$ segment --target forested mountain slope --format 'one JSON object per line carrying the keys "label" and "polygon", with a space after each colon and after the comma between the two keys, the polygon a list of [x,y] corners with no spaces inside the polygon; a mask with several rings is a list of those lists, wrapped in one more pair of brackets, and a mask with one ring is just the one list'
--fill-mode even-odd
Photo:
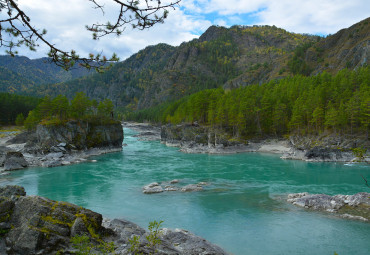
{"label": "forested mountain slope", "polygon": [[84,68],[77,66],[69,71],[66,71],[48,60],[48,58],[35,59],[33,60],[23,56],[17,56],[11,57],[9,54],[4,56],[0,56],[0,92],[21,93],[28,94],[29,90],[42,84],[46,84],[69,81],[95,72],[92,70],[90,71]]}
{"label": "forested mountain slope", "polygon": [[[335,34],[322,38],[316,42],[306,42],[296,47],[293,54],[281,58],[270,72],[264,72],[258,69],[258,72],[252,73],[248,70],[244,72],[236,78],[227,82],[223,88],[234,88],[248,85],[254,82],[259,83],[293,74],[301,74],[306,76],[315,75],[324,71],[335,74],[344,68],[355,69],[359,67],[369,65],[370,63],[370,18],[368,18],[346,29],[342,29]],[[253,80],[253,76],[258,78]]]}
{"label": "forested mountain slope", "polygon": [[238,26],[227,28],[212,26],[200,38],[182,44],[178,47],[174,47],[163,44],[148,47],[124,61],[102,75],[94,75],[63,83],[43,86],[34,91],[54,96],[61,93],[71,97],[76,91],[83,91],[90,97],[98,99],[108,98],[114,101],[117,106],[126,107],[134,110],[149,107],[165,101],[174,100],[201,90],[219,87],[244,72],[250,73],[249,84],[275,78],[274,75],[265,75],[273,72],[277,73],[280,65],[293,54],[294,49],[298,46],[305,43],[313,43],[319,40],[317,36],[294,34],[275,27],[265,26],[242,27]]}
{"label": "forested mountain slope", "polygon": [[364,134],[368,135],[370,128],[370,72],[369,67],[361,67],[355,70],[344,69],[333,75],[326,72],[315,76],[307,77],[298,75],[262,84],[256,84],[242,87],[231,90],[225,90],[221,88],[205,90],[183,98],[172,103],[168,103],[155,107],[127,114],[126,118],[138,121],[146,121],[177,124],[184,123],[196,123],[218,129],[226,130],[233,137],[243,138],[259,136],[281,136],[288,133],[315,134],[328,130],[343,134]]}
{"label": "forested mountain slope", "polygon": [[23,91],[28,94],[42,96],[46,95],[55,96],[59,94],[63,94],[71,98],[79,91],[85,92],[88,97],[100,100],[107,98],[111,99],[116,106],[131,110],[144,109],[168,101],[173,101],[202,90],[220,87],[227,89],[277,80],[297,74],[308,76],[325,71],[334,74],[344,68],[355,69],[369,64],[370,27],[369,18],[326,38],[311,35],[291,33],[274,26],[234,26],[230,28],[212,26],[198,39],[183,43],[177,47],[161,44],[147,47],[104,73],[85,76],[69,81],[30,87],[26,87]]}

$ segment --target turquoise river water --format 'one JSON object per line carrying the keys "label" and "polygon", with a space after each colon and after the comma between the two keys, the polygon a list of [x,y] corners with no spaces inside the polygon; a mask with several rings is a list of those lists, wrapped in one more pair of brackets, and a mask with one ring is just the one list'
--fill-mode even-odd
{"label": "turquoise river water", "polygon": [[[71,202],[98,212],[109,218],[125,218],[145,227],[151,220],[163,220],[165,227],[186,229],[220,246],[232,254],[238,255],[316,254],[337,254],[370,255],[370,224],[361,222],[337,218],[327,213],[310,211],[288,204],[285,200],[287,193],[302,192],[336,194],[352,194],[370,190],[365,185],[361,175],[370,179],[370,169],[369,165],[332,163],[311,163],[300,161],[281,160],[278,155],[253,153],[226,155],[185,154],[161,144],[157,141],[138,141],[132,135],[136,132],[125,128],[125,146],[121,152],[95,157],[96,161],[54,168],[31,168],[27,170],[13,172],[8,176],[0,177],[0,185],[15,184],[25,186],[27,194],[44,196],[51,199]],[[178,178],[181,185],[202,182],[210,182],[205,191],[192,193],[170,192],[148,195],[143,194],[141,188],[151,182],[167,181]]]}

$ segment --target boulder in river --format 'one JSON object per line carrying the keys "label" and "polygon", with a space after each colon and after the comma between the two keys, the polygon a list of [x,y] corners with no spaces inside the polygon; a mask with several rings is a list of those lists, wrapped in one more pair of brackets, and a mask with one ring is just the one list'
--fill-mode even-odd
{"label": "boulder in river", "polygon": [[181,191],[184,192],[202,191],[203,189],[202,185],[196,184],[190,184],[188,185],[187,185],[181,188]]}
{"label": "boulder in river", "polygon": [[162,187],[156,182],[152,182],[154,183],[150,183],[150,184],[143,187],[143,193],[146,194],[160,193],[164,191]]}

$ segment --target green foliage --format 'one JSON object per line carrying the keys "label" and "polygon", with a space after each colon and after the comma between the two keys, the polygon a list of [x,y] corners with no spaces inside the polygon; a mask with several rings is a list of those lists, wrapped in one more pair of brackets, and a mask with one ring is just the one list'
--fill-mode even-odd
{"label": "green foliage", "polygon": [[186,122],[191,123],[196,121],[204,125],[209,125],[222,128],[236,136],[275,135],[283,135],[289,132],[308,133],[316,133],[324,131],[325,129],[345,133],[368,133],[370,126],[370,76],[369,67],[363,67],[353,71],[345,69],[334,76],[324,73],[312,77],[296,76],[274,81],[260,85],[258,84],[236,89],[225,91],[221,88],[205,90],[191,95],[174,102],[161,105],[133,113],[129,113],[125,115],[127,119],[134,120],[168,123],[176,123]]}
{"label": "green foliage", "polygon": [[[78,250],[74,253],[77,255],[81,255],[100,254],[115,254],[115,247],[113,242],[108,243],[103,241],[101,241],[97,244],[92,243],[89,237],[85,235],[79,236],[81,235],[77,235],[73,237],[72,236],[71,241],[72,243],[74,248]],[[95,250],[98,253],[94,253]]]}
{"label": "green foliage", "polygon": [[74,98],[69,102],[66,96],[59,95],[53,99],[47,97],[43,98],[36,108],[29,112],[28,116],[24,123],[26,128],[30,130],[36,127],[40,122],[44,125],[61,125],[71,119],[85,120],[92,123],[101,124],[114,122],[113,116],[112,116],[114,108],[112,101],[108,99],[105,99],[98,104],[96,100],[91,100],[82,92],[78,92]]}
{"label": "green foliage", "polygon": [[91,105],[91,102],[87,96],[82,92],[78,92],[75,96],[71,101],[70,107],[71,109],[71,114],[74,118],[78,118],[79,119],[86,115],[87,112]]}
{"label": "green foliage", "polygon": [[7,234],[10,230],[11,229],[0,229],[0,237],[1,237]]}
{"label": "green foliage", "polygon": [[85,235],[81,236],[77,235],[73,237],[72,236],[71,241],[72,243],[74,248],[78,250],[76,253],[76,255],[87,255],[91,254],[92,247],[90,243],[90,238],[87,236]]}
{"label": "green foliage", "polygon": [[[146,236],[147,243],[146,246],[149,250],[149,254],[156,254],[157,252],[157,248],[162,242],[160,238],[162,232],[160,229],[163,222],[164,221],[151,221],[153,222],[149,222],[148,228],[149,232]],[[140,251],[140,244],[141,246],[140,237],[136,235],[133,236],[133,237],[129,239],[130,248],[128,250],[131,254],[138,255],[144,254]]]}
{"label": "green foliage", "polygon": [[25,121],[24,124],[26,129],[30,130],[36,127],[39,122],[40,122],[41,118],[40,119],[36,110],[33,110],[29,112],[28,116]]}
{"label": "green foliage", "polygon": [[358,148],[353,148],[352,151],[356,157],[362,160],[364,159],[364,155],[365,155],[367,150],[365,148],[357,147]]}
{"label": "green foliage", "polygon": [[24,120],[24,116],[23,113],[19,113],[21,114],[18,114],[16,118],[15,123],[17,126],[23,126],[25,118]]}
{"label": "green foliage", "polygon": [[146,238],[148,242],[147,246],[153,253],[151,254],[155,254],[157,251],[157,246],[161,244],[162,241],[161,241],[160,237],[162,233],[160,229],[161,225],[164,222],[162,221],[158,221],[160,222],[154,221],[153,221],[149,223],[148,227],[149,233],[146,237]]}
{"label": "green foliage", "polygon": [[131,254],[137,255],[141,255],[144,253],[140,252],[140,237],[136,235],[135,235],[127,241],[129,241],[129,244],[130,246],[128,250]]}
{"label": "green foliage", "polygon": [[17,116],[21,114],[25,117],[27,116],[29,111],[35,108],[39,103],[40,99],[32,97],[18,95],[6,93],[0,93],[0,125],[8,125],[15,124]]}
{"label": "green foliage", "polygon": [[299,46],[295,49],[293,57],[288,63],[288,66],[290,70],[293,74],[297,74],[308,75],[310,74],[312,70],[308,65],[305,60],[305,56],[307,49],[311,47],[314,43],[310,42]]}
{"label": "green foliage", "polygon": [[114,106],[111,100],[107,99],[103,99],[105,100],[101,101],[97,107],[98,115],[101,116],[108,116],[112,114],[113,114]]}

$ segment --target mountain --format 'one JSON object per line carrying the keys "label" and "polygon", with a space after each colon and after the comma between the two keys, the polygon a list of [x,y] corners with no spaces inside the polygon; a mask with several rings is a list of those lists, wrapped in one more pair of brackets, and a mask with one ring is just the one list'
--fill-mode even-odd
{"label": "mountain", "polygon": [[9,55],[0,56],[0,91],[14,93],[27,93],[28,90],[34,87],[37,87],[42,84],[47,84],[61,82],[72,80],[95,72],[77,66],[69,71],[66,71],[48,60],[48,58],[41,58],[32,60],[23,56],[16,56],[12,57]]}
{"label": "mountain", "polygon": [[163,44],[148,47],[115,66],[108,71],[101,75],[94,75],[62,83],[44,85],[31,92],[53,95],[65,94],[71,97],[76,91],[83,91],[90,97],[99,99],[106,98],[112,99],[117,106],[133,109],[140,109],[152,106],[165,101],[174,100],[207,88],[216,88],[237,77],[244,72],[248,71],[253,77],[249,83],[259,82],[261,80],[269,80],[264,78],[264,74],[279,67],[281,62],[288,58],[299,45],[320,40],[318,36],[294,34],[275,27],[265,26],[242,27],[236,26],[228,29],[223,27],[211,26],[200,38],[181,44],[178,48]]}
{"label": "mountain", "polygon": [[297,74],[308,76],[325,71],[335,73],[346,67],[352,69],[369,64],[370,27],[369,18],[326,38],[312,35],[291,33],[274,26],[235,26],[228,28],[212,26],[198,39],[183,43],[177,47],[161,44],[145,48],[124,61],[117,64],[103,74],[94,74],[63,82],[44,84],[24,89],[28,94],[55,96],[59,94],[64,94],[71,98],[77,91],[83,91],[90,97],[100,100],[106,98],[110,99],[119,107],[135,110],[150,107],[166,101],[172,101],[205,89],[221,87],[227,88],[235,88],[257,83],[257,84]]}

